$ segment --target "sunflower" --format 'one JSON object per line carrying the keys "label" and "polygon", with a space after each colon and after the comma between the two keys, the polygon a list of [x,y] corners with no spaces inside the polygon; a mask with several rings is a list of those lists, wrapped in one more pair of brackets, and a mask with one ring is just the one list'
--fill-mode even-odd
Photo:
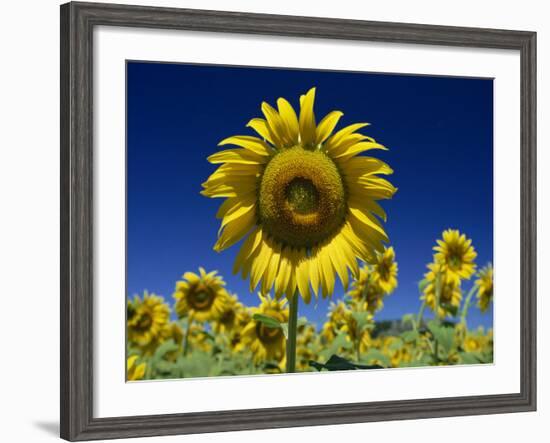
{"label": "sunflower", "polygon": [[472,244],[472,240],[468,238],[457,230],[449,229],[443,232],[442,240],[438,239],[437,242],[438,245],[433,248],[436,253],[434,256],[434,261],[443,265],[448,272],[448,277],[458,283],[462,279],[468,279],[474,274],[476,266],[474,262],[477,255]]}
{"label": "sunflower", "polygon": [[183,280],[177,281],[175,291],[173,296],[176,301],[175,308],[177,314],[179,318],[190,316],[195,320],[201,322],[219,319],[224,309],[227,298],[227,294],[224,287],[225,283],[222,277],[217,275],[217,271],[207,272],[200,266],[198,275],[192,272],[186,272],[183,276]]}
{"label": "sunflower", "polygon": [[[340,331],[347,333],[347,339],[357,347],[359,345],[359,352],[362,353],[369,349],[372,343],[371,335],[368,329],[363,327],[360,329],[356,316],[353,314],[359,312],[356,306],[354,309],[347,309],[344,314],[344,324],[341,326]],[[367,315],[367,321],[372,323],[373,317],[370,311]],[[352,308],[355,306],[352,303]]]}
{"label": "sunflower", "polygon": [[317,124],[314,114],[315,87],[300,98],[299,117],[286,99],[278,98],[276,109],[265,102],[260,106],[266,119],[254,118],[248,124],[259,136],[233,136],[221,141],[219,146],[234,146],[207,157],[211,164],[222,164],[203,184],[202,194],[209,197],[226,198],[216,214],[221,220],[220,235],[213,249],[221,251],[244,239],[235,261],[234,272],[241,271],[243,278],[250,276],[251,291],[261,282],[261,291],[266,294],[274,287],[276,298],[286,294],[289,299],[297,289],[305,301],[309,304],[312,289],[316,296],[320,291],[325,298],[333,293],[336,274],[347,288],[350,271],[358,273],[357,258],[370,263],[388,239],[381,221],[386,219],[386,214],[376,200],[391,198],[396,190],[391,183],[379,176],[393,173],[391,168],[379,159],[358,154],[369,150],[386,148],[371,138],[356,132],[369,124],[359,122],[332,133],[343,114],[339,111],[332,111]]}
{"label": "sunflower", "polygon": [[321,335],[326,343],[331,343],[335,339],[345,322],[346,311],[348,310],[344,302],[340,301],[337,303],[331,303],[328,314],[328,320],[324,323],[322,328]]}
{"label": "sunflower", "polygon": [[[263,323],[252,318],[241,332],[241,344],[243,348],[247,348],[252,351],[254,363],[258,364],[265,361],[280,361],[285,358],[286,342],[284,334],[281,328],[272,328],[267,326]],[[261,302],[259,306],[251,309],[253,314],[261,314],[275,319],[280,323],[287,323],[289,312],[285,300],[272,299],[269,295],[259,295]]]}
{"label": "sunflower", "polygon": [[213,328],[216,333],[231,333],[237,325],[238,321],[238,313],[244,309],[242,304],[238,300],[237,295],[231,295],[227,294],[225,297],[226,299],[223,308],[220,313],[219,318],[213,323]]}
{"label": "sunflower", "polygon": [[411,362],[413,359],[413,351],[410,346],[402,342],[401,338],[394,336],[387,336],[382,339],[383,341],[382,348],[382,352],[389,358],[391,367],[398,367],[404,364]]}
{"label": "sunflower", "polygon": [[456,315],[462,299],[462,294],[459,283],[455,279],[451,277],[448,268],[439,263],[428,264],[429,272],[425,274],[425,279],[427,283],[424,289],[422,298],[431,309],[435,312],[436,308],[436,293],[437,275],[439,278],[440,294],[438,316],[443,317],[447,315]]}
{"label": "sunflower", "polygon": [[395,253],[393,247],[385,248],[383,253],[377,253],[376,261],[373,266],[372,273],[372,281],[382,289],[387,295],[393,292],[397,286],[397,278],[398,266],[395,260]]}
{"label": "sunflower", "polygon": [[361,306],[365,309],[372,313],[373,313],[383,308],[383,299],[385,292],[379,284],[380,278],[378,278],[376,282],[374,275],[369,266],[365,264],[361,268],[357,278],[352,282],[352,286],[348,294],[354,302]]}
{"label": "sunflower", "polygon": [[146,363],[137,364],[138,355],[133,355],[127,358],[127,380],[130,381],[142,380],[144,378],[146,370]]}
{"label": "sunflower", "polygon": [[493,299],[493,269],[491,264],[488,264],[487,266],[481,269],[478,273],[478,278],[475,282],[477,289],[478,306],[483,313],[487,310],[490,303]]}
{"label": "sunflower", "polygon": [[[331,343],[340,333],[345,333],[347,341],[353,343],[355,347],[359,343],[359,351],[363,352],[371,346],[371,337],[368,329],[363,328],[359,330],[357,320],[353,312],[359,312],[361,308],[360,304],[352,301],[349,306],[345,303],[341,301],[336,304],[332,303],[328,316],[328,320],[322,327],[321,335],[327,343]],[[371,314],[367,312],[367,316],[369,323],[373,318]]]}
{"label": "sunflower", "polygon": [[136,294],[133,300],[128,300],[127,307],[127,330],[128,340],[131,344],[143,349],[148,349],[151,345],[155,345],[158,340],[162,340],[165,329],[169,322],[170,309],[162,297],[149,293],[145,291],[142,299]]}

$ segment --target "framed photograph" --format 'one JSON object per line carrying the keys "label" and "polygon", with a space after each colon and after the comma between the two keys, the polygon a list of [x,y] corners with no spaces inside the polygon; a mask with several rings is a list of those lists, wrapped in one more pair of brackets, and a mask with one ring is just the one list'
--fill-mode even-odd
{"label": "framed photograph", "polygon": [[70,441],[528,411],[536,409],[536,34],[531,32],[70,2],[61,8],[61,437]]}

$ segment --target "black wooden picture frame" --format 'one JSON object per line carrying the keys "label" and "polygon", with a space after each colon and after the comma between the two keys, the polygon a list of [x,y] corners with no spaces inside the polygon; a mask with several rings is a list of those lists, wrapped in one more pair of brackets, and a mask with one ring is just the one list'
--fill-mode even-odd
{"label": "black wooden picture frame", "polygon": [[[318,18],[88,3],[69,3],[61,6],[61,113],[60,117],[61,151],[61,437],[70,441],[304,426],[529,411],[536,410],[536,33],[531,32]],[[93,222],[94,218],[92,161],[93,157],[92,131],[93,107],[92,97],[93,29],[98,25],[254,34],[455,46],[461,47],[510,49],[519,51],[521,59],[521,267],[521,339],[521,393],[462,397],[342,404],[160,415],[99,418],[93,417]]]}

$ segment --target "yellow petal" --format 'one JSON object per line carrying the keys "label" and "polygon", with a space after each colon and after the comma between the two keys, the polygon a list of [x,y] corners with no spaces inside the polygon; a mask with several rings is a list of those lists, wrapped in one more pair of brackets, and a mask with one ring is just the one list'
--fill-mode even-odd
{"label": "yellow petal", "polygon": [[[262,235],[261,229],[257,227],[256,226],[243,243],[240,250],[236,257],[233,269],[233,273],[236,274],[239,270],[243,268],[245,263],[248,259],[253,254],[260,243]],[[243,275],[244,279],[247,275]]]}
{"label": "yellow petal", "polygon": [[222,151],[218,152],[208,157],[208,161],[213,164],[222,163],[252,164],[262,164],[267,162],[267,158],[245,149],[229,149]]}
{"label": "yellow petal", "polygon": [[287,257],[287,250],[286,248],[281,251],[279,262],[279,269],[275,279],[275,294],[276,298],[280,298],[287,287],[289,281],[291,269],[291,265]]}
{"label": "yellow petal", "polygon": [[268,266],[272,255],[272,250],[270,246],[266,244],[263,240],[260,245],[257,249],[257,254],[254,258],[251,271],[250,284],[250,292],[254,291]]}
{"label": "yellow petal", "polygon": [[249,211],[255,212],[256,207],[255,198],[249,198],[251,197],[241,200],[240,204],[230,209],[232,210],[226,214],[223,219],[219,229],[218,234],[223,230],[225,226],[234,221],[242,217],[246,217]]}
{"label": "yellow petal", "polygon": [[289,146],[287,145],[292,144],[286,126],[276,110],[267,103],[263,102],[261,106],[262,111],[266,118],[273,140],[278,147]]}
{"label": "yellow petal", "polygon": [[336,237],[328,244],[329,248],[328,255],[331,260],[333,268],[335,269],[342,283],[343,287],[347,290],[349,282],[349,278],[348,271],[346,267],[346,261],[341,251],[341,248],[338,241]]}
{"label": "yellow petal", "polygon": [[281,252],[280,247],[276,244],[271,244],[272,252],[269,265],[262,281],[262,292],[267,293],[271,290],[278,272],[280,260]]}
{"label": "yellow petal", "polygon": [[297,144],[299,140],[299,126],[298,119],[296,113],[293,108],[288,101],[283,98],[279,98],[277,102],[279,113],[286,126],[288,130],[289,135],[293,144]]}
{"label": "yellow petal", "polygon": [[276,145],[273,135],[265,119],[258,118],[254,118],[248,122],[247,127],[250,127],[256,131],[262,138],[266,140],[273,145]]}
{"label": "yellow petal", "polygon": [[272,154],[271,148],[262,140],[256,137],[248,136],[235,136],[224,139],[220,142],[219,146],[230,144],[242,147],[262,156],[268,156]]}
{"label": "yellow petal", "polygon": [[351,146],[346,148],[347,149],[340,150],[335,154],[330,156],[335,159],[340,158],[344,160],[359,154],[370,150],[375,149],[387,150],[387,148],[382,145],[377,143],[367,142],[359,142],[361,143],[356,143]]}
{"label": "yellow petal", "polygon": [[369,125],[369,123],[356,123],[358,124],[353,124],[343,128],[330,137],[325,144],[325,149],[330,150],[335,149],[342,140],[346,137],[358,130],[364,127]]}
{"label": "yellow petal", "polygon": [[225,226],[214,247],[214,249],[218,252],[231,246],[236,243],[254,227],[256,220],[256,216],[255,211],[249,211],[241,217],[229,223]]}
{"label": "yellow petal", "polygon": [[296,271],[296,279],[298,288],[301,295],[305,303],[309,305],[311,298],[311,294],[309,282],[309,262],[304,250],[302,250],[299,256]]}
{"label": "yellow petal", "polygon": [[315,144],[318,145],[322,143],[329,137],[336,126],[339,120],[344,114],[340,111],[332,111],[324,117],[318,125],[316,131],[316,139]]}
{"label": "yellow petal", "polygon": [[309,275],[311,286],[315,294],[316,298],[318,297],[319,285],[320,285],[319,278],[319,273],[318,258],[314,250],[311,256],[308,261]]}
{"label": "yellow petal", "polygon": [[299,121],[301,140],[302,145],[306,146],[315,144],[316,130],[315,118],[313,109],[315,96],[315,88],[311,88],[307,93],[301,103],[301,107]]}

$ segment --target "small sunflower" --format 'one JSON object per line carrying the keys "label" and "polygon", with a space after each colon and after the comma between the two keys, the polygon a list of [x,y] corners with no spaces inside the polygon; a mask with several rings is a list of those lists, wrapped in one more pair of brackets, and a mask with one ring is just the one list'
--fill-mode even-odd
{"label": "small sunflower", "polygon": [[345,323],[346,312],[348,309],[344,302],[340,301],[337,303],[331,303],[328,314],[328,320],[324,323],[322,328],[321,335],[327,343],[331,343],[335,339],[342,327]]}
{"label": "small sunflower", "polygon": [[133,300],[128,300],[127,307],[127,329],[128,341],[132,344],[140,348],[146,348],[155,343],[160,339],[162,340],[164,331],[169,322],[170,310],[169,306],[165,303],[164,298],[145,291],[142,299],[136,294]]}
{"label": "small sunflower", "polygon": [[389,357],[391,367],[398,367],[404,364],[408,363],[412,361],[414,356],[414,352],[408,344],[402,343],[400,338],[395,336],[388,336],[383,338],[382,352]]}
{"label": "small sunflower", "polygon": [[222,164],[203,184],[202,194],[209,197],[226,198],[216,214],[221,220],[219,237],[213,249],[221,251],[245,239],[235,260],[234,272],[241,271],[243,278],[250,276],[251,291],[261,283],[261,292],[268,293],[274,286],[277,299],[284,294],[290,299],[297,289],[305,301],[309,304],[312,289],[316,296],[321,292],[324,297],[332,295],[337,274],[345,288],[349,280],[349,270],[358,273],[358,259],[371,262],[388,238],[381,221],[386,219],[386,214],[376,201],[391,198],[396,190],[391,183],[379,176],[393,173],[391,168],[381,160],[359,154],[375,149],[387,149],[372,138],[356,132],[369,124],[365,123],[352,124],[332,134],[343,112],[333,110],[317,124],[314,113],[315,87],[300,98],[299,117],[287,100],[279,97],[277,110],[265,102],[260,106],[266,119],[254,118],[248,124],[259,136],[233,136],[221,141],[220,146],[230,145],[234,147],[211,155],[208,159],[212,164]]}
{"label": "small sunflower", "polygon": [[[283,331],[279,328],[270,328],[263,323],[252,318],[241,332],[241,343],[243,347],[252,350],[254,363],[257,364],[266,361],[280,361],[285,357],[286,341]],[[288,319],[289,311],[285,300],[272,299],[269,295],[259,295],[261,302],[259,306],[251,309],[252,314],[261,314],[275,319],[280,323],[287,323]]]}
{"label": "small sunflower", "polygon": [[424,275],[427,283],[424,289],[422,298],[431,309],[435,312],[436,306],[436,279],[439,274],[440,295],[438,315],[441,317],[448,315],[455,316],[462,300],[462,294],[459,283],[453,278],[451,278],[448,269],[439,263],[428,264],[429,272]]}
{"label": "small sunflower", "polygon": [[234,330],[238,323],[238,315],[240,311],[244,309],[242,304],[238,300],[237,296],[228,294],[227,293],[225,302],[222,310],[219,316],[213,325],[213,328],[216,333],[230,333]]}
{"label": "small sunflower", "polygon": [[[344,323],[340,329],[340,331],[347,333],[347,339],[356,345],[359,344],[359,351],[362,353],[366,351],[371,346],[372,342],[371,336],[369,330],[366,328],[359,328],[359,326],[356,317],[354,316],[354,312],[359,312],[355,306],[355,309],[346,309],[344,317]],[[371,323],[373,322],[373,315],[369,312],[367,321]],[[355,305],[351,304],[352,308]]]}
{"label": "small sunflower", "polygon": [[348,294],[354,302],[360,304],[365,309],[372,313],[379,311],[383,306],[383,300],[385,293],[379,283],[380,279],[375,280],[374,273],[369,266],[365,264],[361,268],[357,278],[352,283],[351,289]]}
{"label": "small sunflower", "polygon": [[201,322],[218,319],[223,312],[227,298],[227,294],[224,287],[225,283],[222,277],[217,275],[217,271],[207,272],[200,266],[198,275],[192,272],[186,272],[183,276],[183,280],[177,281],[175,291],[173,296],[176,301],[175,310],[179,318],[181,318],[191,315],[193,319]]}
{"label": "small sunflower", "polygon": [[142,380],[144,378],[146,370],[146,363],[137,364],[138,357],[137,355],[133,355],[127,358],[127,380],[130,381]]}
{"label": "small sunflower", "polygon": [[476,266],[474,262],[477,255],[472,244],[472,240],[468,238],[457,230],[448,229],[443,232],[442,240],[438,239],[437,242],[438,245],[433,248],[436,253],[434,256],[434,261],[443,265],[447,269],[449,278],[458,283],[461,279],[468,279],[474,274]]}
{"label": "small sunflower", "polygon": [[491,264],[488,264],[487,266],[481,269],[478,273],[478,279],[474,282],[478,289],[477,292],[478,306],[483,313],[487,310],[490,303],[493,299],[493,268]]}
{"label": "small sunflower", "polygon": [[393,247],[385,248],[383,253],[378,253],[372,271],[372,281],[376,284],[387,294],[389,294],[393,292],[397,286],[397,278],[398,266],[395,260],[395,253]]}

